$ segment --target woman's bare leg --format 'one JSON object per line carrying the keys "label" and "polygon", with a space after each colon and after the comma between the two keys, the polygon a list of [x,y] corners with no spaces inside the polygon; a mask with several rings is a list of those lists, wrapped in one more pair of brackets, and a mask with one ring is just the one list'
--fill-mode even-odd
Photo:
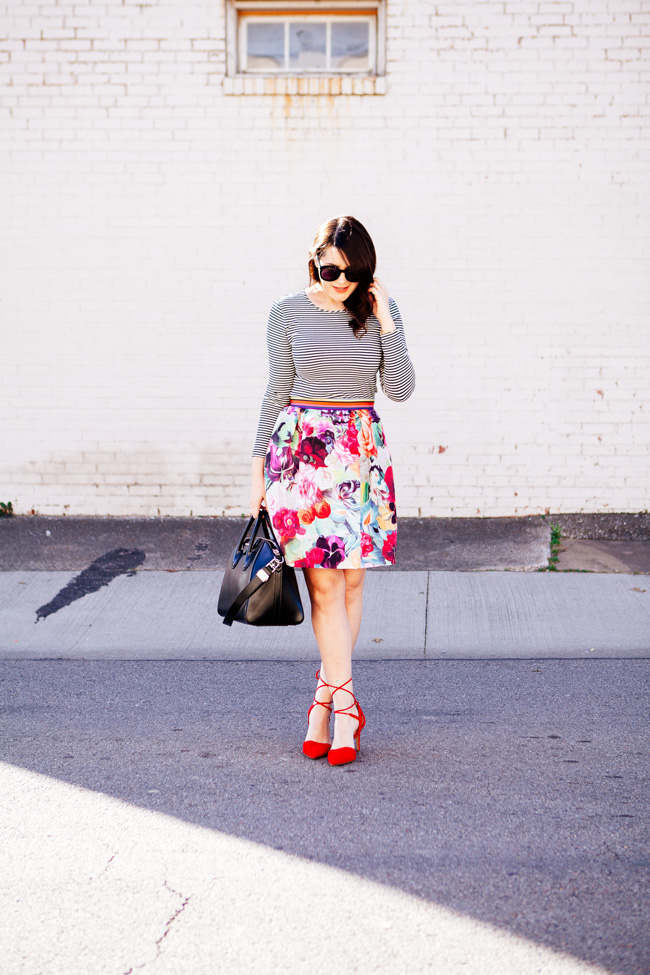
{"label": "woman's bare leg", "polygon": [[[346,569],[336,571],[343,571],[346,583],[345,596],[345,607],[351,632],[352,654],[357,641],[362,617],[363,603],[363,589],[366,569]],[[322,689],[318,698],[326,703],[331,702],[331,695],[327,696],[326,690]],[[321,666],[321,677],[323,681],[327,681],[325,666]]]}
{"label": "woman's bare leg", "polygon": [[[312,625],[322,660],[321,677],[333,686],[339,687],[350,680],[352,651],[359,632],[362,609],[362,593],[365,570],[347,570],[312,568],[303,570],[311,602]],[[317,707],[312,710],[307,738],[314,741],[329,742],[329,712],[324,708]],[[353,737],[358,725],[354,718],[347,715],[337,715],[333,747],[353,747]],[[336,709],[346,708],[352,701],[352,696],[343,689],[334,693],[334,705]],[[328,703],[333,699],[328,689],[322,686],[317,689],[316,700]],[[346,683],[347,690],[353,691],[353,683]],[[356,709],[352,708],[352,715],[356,714]]]}
{"label": "woman's bare leg", "polygon": [[363,591],[366,569],[344,569],[346,584],[345,600],[346,610],[351,629],[352,643],[352,651],[356,644],[361,624],[363,604]]}

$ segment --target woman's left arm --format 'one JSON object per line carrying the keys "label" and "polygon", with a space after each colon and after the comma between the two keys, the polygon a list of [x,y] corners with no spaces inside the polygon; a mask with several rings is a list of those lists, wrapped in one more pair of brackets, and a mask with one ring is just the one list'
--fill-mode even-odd
{"label": "woman's left arm", "polygon": [[374,300],[373,312],[379,321],[381,329],[380,338],[382,349],[382,361],[379,369],[381,386],[385,394],[394,401],[405,401],[411,394],[415,386],[415,372],[406,344],[401,316],[396,302],[388,296],[388,292],[384,285],[375,278],[369,290]]}

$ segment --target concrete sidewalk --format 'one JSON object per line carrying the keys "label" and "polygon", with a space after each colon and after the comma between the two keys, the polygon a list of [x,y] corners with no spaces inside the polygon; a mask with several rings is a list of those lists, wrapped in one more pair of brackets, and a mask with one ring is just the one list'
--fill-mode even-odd
{"label": "concrete sidewalk", "polygon": [[[650,656],[650,585],[644,576],[548,573],[482,572],[370,572],[366,576],[364,615],[355,656],[365,659],[452,659],[638,656]],[[216,610],[222,571],[109,571],[104,563],[102,572],[92,568],[80,572],[20,571],[0,573],[0,655],[6,658],[116,659],[317,660],[318,653],[310,622],[309,601],[301,572],[297,572],[307,618],[300,626],[257,628],[236,623],[226,628]]]}
{"label": "concrete sidewalk", "polygon": [[[0,654],[7,658],[164,659],[318,659],[310,623],[308,599],[302,573],[298,572],[307,619],[301,626],[285,628],[224,627],[216,609],[224,566],[245,524],[245,519],[130,518],[43,518],[36,516],[0,520],[0,637]],[[369,570],[366,580],[364,617],[356,654],[361,659],[475,659],[501,657],[643,656],[650,652],[650,585],[645,576],[620,572],[603,574],[530,571],[548,566],[551,528],[541,518],[507,519],[404,519],[401,524],[397,566]],[[650,546],[646,518],[622,516],[606,530],[627,536],[609,544]],[[595,533],[592,526],[581,523],[582,534]],[[600,536],[581,543],[603,546]]]}

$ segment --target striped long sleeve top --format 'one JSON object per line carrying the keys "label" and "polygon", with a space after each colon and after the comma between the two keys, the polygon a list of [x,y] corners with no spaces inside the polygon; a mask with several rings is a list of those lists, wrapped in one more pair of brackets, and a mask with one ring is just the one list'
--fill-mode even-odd
{"label": "striped long sleeve top", "polygon": [[392,400],[403,401],[411,395],[415,385],[415,373],[406,344],[403,325],[397,303],[390,297],[389,306],[396,330],[382,335],[379,320],[372,314],[367,321],[367,332],[359,338],[355,336],[349,323],[350,315],[346,310],[330,311],[318,308],[302,290],[282,297],[272,304],[268,320],[267,337],[269,361],[269,381],[262,403],[253,456],[262,457],[266,454],[275,423],[280,412],[293,399],[354,401],[363,400],[374,401],[377,386],[376,379],[378,371],[383,392]]}

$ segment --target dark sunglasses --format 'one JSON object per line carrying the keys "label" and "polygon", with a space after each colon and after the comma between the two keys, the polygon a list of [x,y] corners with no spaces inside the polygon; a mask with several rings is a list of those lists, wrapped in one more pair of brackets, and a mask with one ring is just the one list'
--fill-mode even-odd
{"label": "dark sunglasses", "polygon": [[349,267],[342,269],[334,265],[321,265],[317,257],[314,258],[317,265],[321,279],[330,282],[336,281],[343,273],[349,282],[358,282],[362,280],[364,276],[363,272],[355,271]]}

